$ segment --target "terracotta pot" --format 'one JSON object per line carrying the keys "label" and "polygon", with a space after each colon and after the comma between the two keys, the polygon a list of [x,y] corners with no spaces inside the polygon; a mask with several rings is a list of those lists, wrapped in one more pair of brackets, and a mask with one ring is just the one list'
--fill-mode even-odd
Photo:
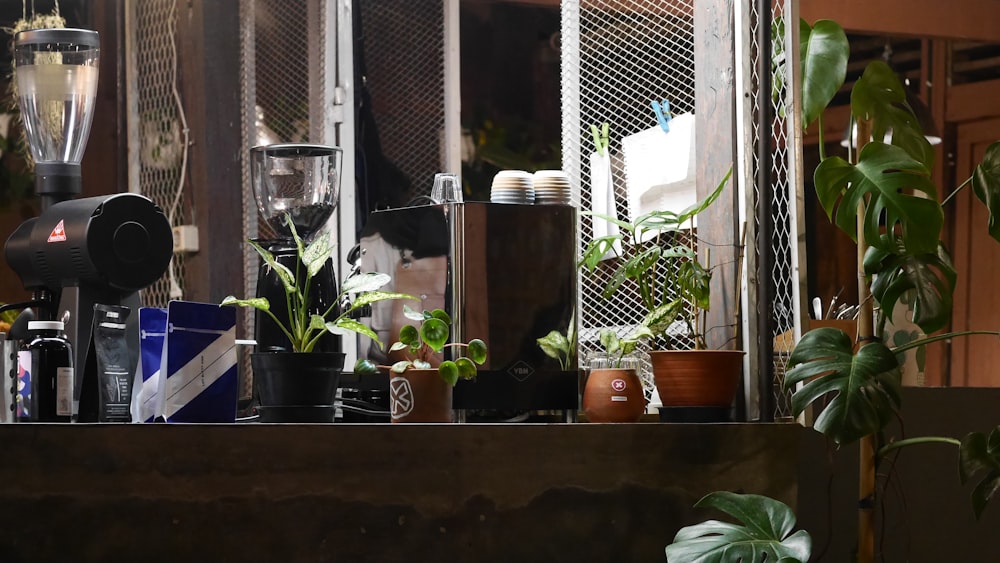
{"label": "terracotta pot", "polygon": [[649,353],[656,387],[664,407],[683,406],[703,406],[728,407],[732,405],[741,376],[744,351],[716,350],[686,350],[682,351],[653,351]]}
{"label": "terracotta pot", "polygon": [[645,411],[646,404],[642,386],[635,369],[602,368],[591,370],[586,383],[583,398],[583,410],[589,421],[598,423],[637,422]]}
{"label": "terracotta pot", "polygon": [[392,423],[452,423],[452,399],[453,387],[442,379],[437,369],[411,369],[401,373],[390,372],[390,414]]}
{"label": "terracotta pot", "polygon": [[251,353],[254,382],[260,402],[261,422],[333,422],[335,397],[345,357],[343,353],[312,352],[308,353],[276,352]]}

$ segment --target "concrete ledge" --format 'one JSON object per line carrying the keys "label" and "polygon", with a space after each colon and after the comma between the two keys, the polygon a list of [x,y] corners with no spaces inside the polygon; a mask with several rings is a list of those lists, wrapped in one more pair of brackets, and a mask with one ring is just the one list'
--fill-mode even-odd
{"label": "concrete ledge", "polygon": [[671,425],[667,424],[597,425],[39,425],[18,424],[0,426],[6,461],[0,469],[0,502],[6,508],[0,517],[0,561],[64,561],[68,554],[85,561],[406,561],[659,561],[677,529],[707,517],[690,506],[705,493],[719,489],[762,493],[796,504],[799,450],[808,430],[792,424]]}

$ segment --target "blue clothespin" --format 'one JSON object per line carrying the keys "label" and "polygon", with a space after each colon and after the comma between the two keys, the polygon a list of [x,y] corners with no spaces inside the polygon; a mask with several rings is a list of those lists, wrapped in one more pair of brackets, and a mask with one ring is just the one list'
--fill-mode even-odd
{"label": "blue clothespin", "polygon": [[670,111],[670,105],[668,100],[663,100],[662,102],[654,101],[651,102],[652,107],[656,115],[659,125],[664,132],[669,133],[670,129],[669,122],[672,118]]}

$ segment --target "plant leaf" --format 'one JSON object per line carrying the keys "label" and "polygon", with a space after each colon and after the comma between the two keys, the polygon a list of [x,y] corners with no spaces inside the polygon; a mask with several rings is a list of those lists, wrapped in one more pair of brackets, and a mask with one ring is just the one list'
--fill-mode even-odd
{"label": "plant leaf", "polygon": [[435,318],[440,320],[444,322],[445,324],[451,326],[452,320],[448,313],[442,309],[435,309],[430,312],[430,317],[425,316],[425,318]]}
{"label": "plant leaf", "polygon": [[711,493],[700,500],[695,506],[721,510],[735,517],[742,525],[711,520],[696,525],[683,528],[676,534],[672,544],[666,547],[667,563],[724,563],[740,561],[744,563],[756,563],[776,561],[807,561],[811,554],[812,540],[808,532],[801,530],[793,532],[796,521],[793,511],[785,504],[766,496],[734,493],[721,491]]}
{"label": "plant leaf", "polygon": [[389,292],[373,291],[368,291],[359,295],[355,299],[351,301],[351,305],[349,311],[353,311],[369,304],[381,301],[399,299],[407,299],[417,301],[417,297],[409,294]]}
{"label": "plant leaf", "polygon": [[893,413],[900,403],[901,384],[900,366],[896,355],[881,342],[869,342],[853,354],[853,343],[847,334],[838,329],[825,327],[810,331],[804,335],[790,356],[784,386],[786,390],[794,390],[797,383],[808,381],[803,387],[795,391],[792,397],[792,411],[796,417],[820,397],[833,393],[832,398],[814,423],[814,428],[843,446],[882,429],[891,421]]}
{"label": "plant leaf", "polygon": [[332,322],[329,322],[324,325],[325,330],[335,334],[341,331],[351,331],[366,336],[374,342],[375,342],[379,349],[383,349],[384,345],[373,330],[367,326],[353,319],[346,317],[341,317]]}
{"label": "plant leaf", "polygon": [[264,311],[269,311],[269,302],[267,298],[259,297],[247,299],[238,299],[233,296],[227,296],[219,305],[236,305],[244,307],[252,307]]}
{"label": "plant leaf", "polygon": [[365,273],[363,274],[356,274],[345,279],[341,287],[341,292],[345,294],[351,294],[372,292],[381,288],[391,281],[391,277],[387,274],[381,273]]}
{"label": "plant leaf", "polygon": [[1000,242],[1000,223],[995,215],[1000,211],[1000,142],[994,142],[986,150],[983,161],[976,167],[972,179],[975,196],[985,204],[989,214],[988,229],[989,235]]}
{"label": "plant leaf", "polygon": [[449,325],[439,318],[432,318],[424,321],[419,330],[420,337],[426,345],[436,352],[441,352],[449,337]]}
{"label": "plant leaf", "polygon": [[359,358],[354,367],[354,373],[360,375],[374,375],[379,373],[377,365],[372,361],[368,359],[363,359]]}
{"label": "plant leaf", "polygon": [[568,354],[569,342],[565,335],[554,330],[544,337],[536,339],[536,342],[546,355],[557,360],[561,360],[564,354]]}
{"label": "plant leaf", "polygon": [[322,230],[315,238],[305,249],[302,253],[302,261],[306,268],[308,278],[310,279],[316,275],[331,256],[333,248],[330,233]]}
{"label": "plant leaf", "polygon": [[659,306],[649,312],[641,324],[647,328],[654,334],[663,334],[667,330],[677,317],[684,305],[682,299],[676,299],[668,303]]}
{"label": "plant leaf", "polygon": [[974,432],[967,435],[962,439],[960,450],[960,475],[962,484],[965,484],[979,472],[987,472],[977,485],[972,494],[973,508],[978,521],[988,502],[1000,491],[1000,425],[990,432],[989,437],[982,433]]}
{"label": "plant leaf", "polygon": [[487,347],[485,342],[480,339],[471,339],[467,346],[467,354],[470,359],[477,364],[482,365],[486,361],[487,353]]}
{"label": "plant leaf", "polygon": [[864,260],[866,273],[873,276],[871,291],[885,315],[890,318],[898,300],[906,294],[912,295],[913,311],[913,322],[928,334],[945,327],[951,320],[953,297],[957,276],[948,253],[943,244],[939,244],[937,254],[905,255],[891,254],[871,246]]}
{"label": "plant leaf", "polygon": [[[941,207],[937,200],[936,188],[922,164],[898,147],[873,141],[862,149],[856,166],[839,157],[829,157],[818,165],[814,177],[818,197],[828,217],[856,242],[856,225],[859,203],[863,202],[866,194],[871,194],[864,220],[865,238],[873,246],[879,246],[889,252],[897,252],[898,248],[888,247],[881,236],[882,222],[887,232],[894,232],[897,225],[901,228],[902,240],[906,252],[912,254],[936,253],[944,218]],[[911,190],[924,193],[907,193]]]}
{"label": "plant leaf", "polygon": [[821,115],[836,94],[844,84],[850,49],[848,40],[844,31],[839,24],[831,20],[818,20],[811,28],[806,21],[800,21],[800,60],[802,80],[802,127],[807,128]]}
{"label": "plant leaf", "polygon": [[460,373],[459,369],[455,362],[448,360],[441,363],[438,369],[439,374],[446,383],[453,386],[457,383]]}
{"label": "plant leaf", "polygon": [[478,371],[474,362],[469,358],[463,357],[455,360],[454,362],[458,369],[460,378],[470,380],[475,378]]}
{"label": "plant leaf", "polygon": [[403,309],[404,317],[410,320],[418,322],[422,322],[425,318],[423,313],[412,308],[408,304],[404,304]]}
{"label": "plant leaf", "polygon": [[917,161],[923,163],[926,173],[933,169],[934,153],[929,142],[924,136],[918,120],[906,100],[906,93],[897,75],[884,61],[876,60],[868,64],[861,78],[856,81],[851,93],[852,114],[858,119],[867,119],[872,121],[872,138],[882,142],[888,130],[892,131],[891,144],[901,148]]}
{"label": "plant leaf", "polygon": [[286,293],[292,293],[297,291],[294,279],[294,275],[289,268],[277,262],[274,258],[273,254],[266,250],[254,241],[247,241],[258,253],[269,267],[276,272],[283,285]]}
{"label": "plant leaf", "polygon": [[395,362],[390,368],[391,371],[395,373],[403,373],[412,366],[417,367],[414,362],[404,360]]}
{"label": "plant leaf", "polygon": [[[420,344],[420,336],[417,328],[411,325],[405,325],[400,329],[399,338],[399,343],[405,346],[412,346]],[[393,350],[395,350],[397,346],[393,345]]]}

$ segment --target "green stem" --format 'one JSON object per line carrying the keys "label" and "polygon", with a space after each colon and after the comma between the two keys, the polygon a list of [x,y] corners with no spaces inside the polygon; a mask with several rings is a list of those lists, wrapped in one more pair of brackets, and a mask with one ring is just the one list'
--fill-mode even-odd
{"label": "green stem", "polygon": [[879,449],[876,455],[876,459],[882,459],[889,453],[894,450],[902,448],[910,445],[928,443],[941,443],[950,444],[959,447],[961,446],[961,441],[950,437],[929,436],[904,439],[893,442],[886,445]]}
{"label": "green stem", "polygon": [[941,205],[943,206],[946,204],[957,194],[965,187],[971,183],[973,178],[971,176],[967,179],[960,185],[956,188],[942,201]]}
{"label": "green stem", "polygon": [[264,311],[274,322],[277,327],[282,331],[289,340],[293,347],[293,351],[300,351],[295,349],[297,345],[297,341],[293,337],[292,335],[270,310],[264,309],[258,309]]}
{"label": "green stem", "polygon": [[966,331],[951,332],[922,338],[890,349],[894,353],[898,353],[927,344],[952,338],[957,336],[980,335],[989,335],[1000,336],[1000,332],[996,331],[991,331],[972,330]]}

